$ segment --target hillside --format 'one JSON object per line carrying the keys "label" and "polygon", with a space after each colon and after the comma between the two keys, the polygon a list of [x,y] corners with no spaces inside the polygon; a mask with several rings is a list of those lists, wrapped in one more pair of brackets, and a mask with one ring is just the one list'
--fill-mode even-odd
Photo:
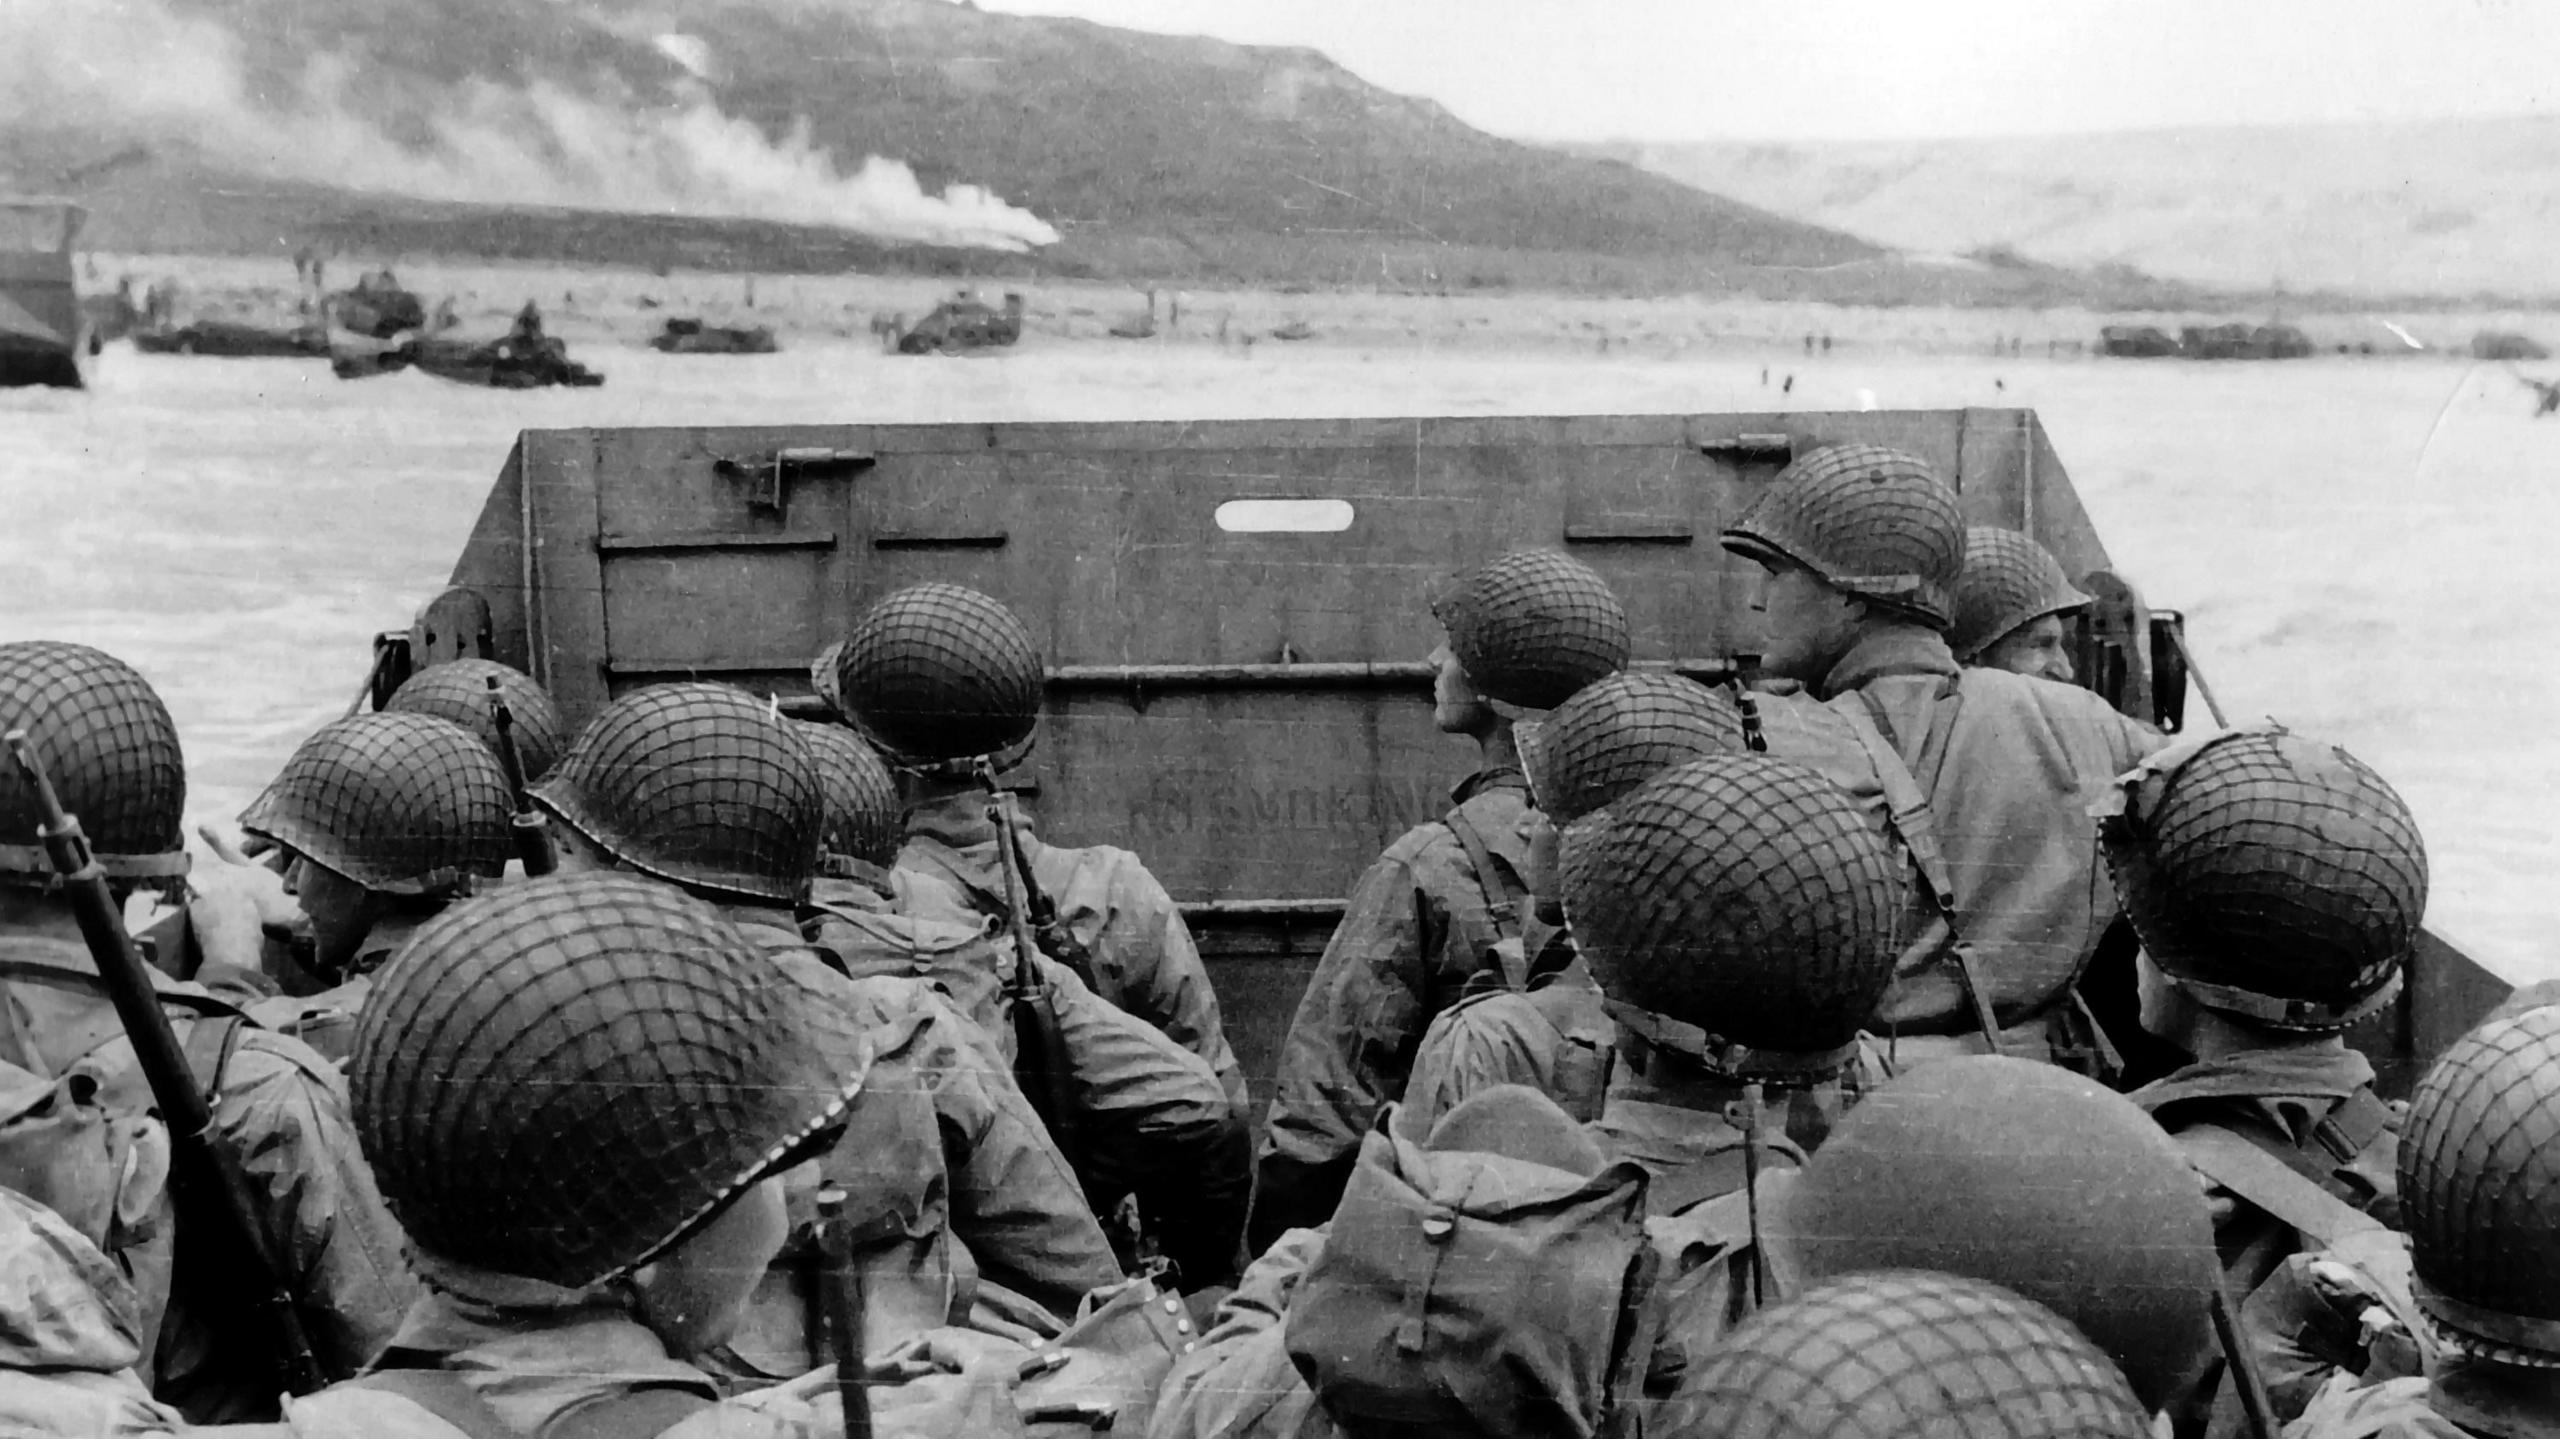
{"label": "hillside", "polygon": [[1708,191],[1918,254],[1964,254],[2003,246],[2033,260],[2068,266],[2128,265],[2150,273],[2215,286],[2455,299],[2496,295],[2560,302],[2560,253],[2551,224],[2560,206],[2560,117],[2499,120],[2173,131],[2005,140],[1820,145],[1696,144],[1583,147],[1581,153],[1625,159]]}
{"label": "hillside", "polygon": [[1432,103],[1379,91],[1316,53],[1127,32],[1079,21],[994,15],[934,0],[676,0],[583,4],[543,0],[138,0],[0,37],[0,179],[78,194],[95,208],[94,243],[120,250],[375,247],[509,256],[810,269],[854,264],[1402,284],[1549,283],[1712,289],[1747,271],[1783,276],[1890,264],[1877,246],[1707,194],[1618,162],[1515,144],[1470,129]]}

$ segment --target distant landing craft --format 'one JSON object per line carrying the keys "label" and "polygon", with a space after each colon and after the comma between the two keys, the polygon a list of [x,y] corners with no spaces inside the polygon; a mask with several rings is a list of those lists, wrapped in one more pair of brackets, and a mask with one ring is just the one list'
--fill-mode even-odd
{"label": "distant landing craft", "polygon": [[899,354],[960,353],[1014,345],[1019,338],[1023,327],[1024,299],[1019,293],[1007,292],[1001,312],[964,293],[942,303],[897,337],[894,347]]}
{"label": "distant landing craft", "polygon": [[88,215],[81,206],[64,200],[0,197],[0,387],[38,385],[83,389],[102,341],[81,308],[73,270],[74,245]]}

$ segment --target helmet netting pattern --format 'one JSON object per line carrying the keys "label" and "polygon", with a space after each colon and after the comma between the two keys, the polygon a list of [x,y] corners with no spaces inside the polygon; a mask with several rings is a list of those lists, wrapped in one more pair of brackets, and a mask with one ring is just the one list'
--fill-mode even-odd
{"label": "helmet netting pattern", "polygon": [[2146,1404],[2161,1403],[2213,1344],[2208,1299],[2219,1272],[2209,1205],[2183,1150],[2136,1104],[2090,1080],[2051,1065],[2014,1058],[1972,1055],[1919,1065],[1870,1093],[1845,1117],[1801,1172],[1788,1208],[1806,1275],[1815,1280],[1880,1269],[1909,1268],[1956,1274],[2002,1286],[2055,1311],[2111,1357]]}
{"label": "helmet netting pattern", "polygon": [[[182,850],[186,773],[174,722],[150,683],[123,661],[95,648],[53,640],[0,643],[0,731],[24,728],[64,809],[79,819],[94,851],[105,856],[165,854]],[[0,758],[0,845],[37,846],[43,818],[34,794],[13,764]]]}
{"label": "helmet netting pattern", "polygon": [[994,754],[1026,738],[1037,723],[1046,676],[1041,654],[1021,620],[996,599],[956,584],[928,583],[896,591],[866,610],[838,649],[834,690],[840,710],[881,748],[901,760],[944,761]]}
{"label": "helmet netting pattern", "polygon": [[2091,598],[2073,587],[2058,561],[2041,544],[2021,532],[1993,527],[1974,527],[1967,531],[1964,568],[1955,597],[1953,623],[1948,633],[1949,645],[1959,660],[1970,661],[2011,631],[2043,616],[2082,608]]}
{"label": "helmet netting pattern", "polygon": [[818,869],[826,806],[814,758],[798,732],[801,728],[735,688],[704,682],[651,686],[616,699],[592,719],[533,796],[568,824],[627,863],[684,884],[754,899],[796,901]]}
{"label": "helmet netting pattern", "polygon": [[470,876],[500,877],[513,850],[510,824],[514,801],[497,758],[463,727],[426,714],[387,712],[355,715],[325,726],[302,743],[275,779],[240,816],[240,824],[371,890],[412,894],[444,893],[464,886]]}
{"label": "helmet netting pattern", "polygon": [[383,971],[359,1021],[348,1069],[355,1131],[393,1213],[419,1247],[448,1260],[576,1288],[645,1262],[840,1114],[859,1077],[834,1073],[792,1008],[793,987],[756,945],[702,903],[639,876],[562,873],[457,906],[430,922]]}
{"label": "helmet netting pattern", "polygon": [[2374,993],[2397,973],[2416,938],[2429,890],[2423,840],[2405,803],[2374,771],[2336,747],[2284,733],[2252,731],[2215,742],[2186,762],[2148,814],[2128,816],[2131,839],[2106,844],[2111,873],[2126,913],[2154,962],[2168,974],[2263,995],[2346,1006]]}
{"label": "helmet netting pattern", "polygon": [[1954,592],[1965,565],[1965,524],[1954,493],[1921,458],[1873,444],[1846,444],[1818,449],[1791,464],[1742,518],[1722,532],[1726,547],[1748,555],[1780,557],[1808,568],[1834,586],[1943,629],[1951,622]]}
{"label": "helmet netting pattern", "polygon": [[[2399,1196],[2417,1275],[2429,1288],[2459,1302],[2524,1319],[2560,1324],[2560,1008],[2544,1007],[2484,1026],[2452,1045],[2418,1086],[2403,1132],[2398,1165]],[[2463,1326],[2436,1314],[2460,1335]]]}
{"label": "helmet netting pattern", "polygon": [[546,691],[528,675],[509,666],[484,659],[459,659],[415,673],[391,697],[384,710],[426,714],[458,724],[475,734],[495,753],[500,742],[488,702],[487,679],[495,675],[514,723],[513,734],[527,783],[541,779],[556,760],[566,740],[564,721]]}
{"label": "helmet netting pattern", "polygon": [[892,863],[902,842],[902,809],[894,777],[886,764],[870,746],[842,727],[805,723],[797,730],[816,760],[827,812],[821,849],[884,867]]}
{"label": "helmet netting pattern", "polygon": [[1448,631],[1450,645],[1477,692],[1490,699],[1537,710],[1554,707],[1585,685],[1624,667],[1630,650],[1629,627],[1624,607],[1602,577],[1578,560],[1551,549],[1512,552],[1468,572],[1433,608]]}
{"label": "helmet netting pattern", "polygon": [[1885,1271],[1832,1281],[1747,1321],[1685,1377],[1647,1431],[1683,1439],[1895,1439],[1924,1434],[1937,1439],[2147,1439],[2149,1418],[2114,1364],[2057,1314],[1997,1286],[1952,1276],[1914,1271]]}
{"label": "helmet netting pattern", "polygon": [[1746,752],[1737,706],[1727,693],[1672,674],[1653,671],[1624,671],[1598,680],[1568,698],[1533,729],[1524,724],[1519,733],[1523,763],[1540,806],[1558,825],[1573,822],[1616,800],[1667,767],[1712,755]]}
{"label": "helmet netting pattern", "polygon": [[1848,798],[1819,774],[1793,762],[1756,755],[1725,755],[1668,769],[1612,806],[1603,825],[1588,819],[1561,849],[1562,889],[1571,927],[1609,997],[1752,1048],[1812,1052],[1847,1044],[1874,1012],[1893,976],[1895,922],[1901,895],[1889,850]]}

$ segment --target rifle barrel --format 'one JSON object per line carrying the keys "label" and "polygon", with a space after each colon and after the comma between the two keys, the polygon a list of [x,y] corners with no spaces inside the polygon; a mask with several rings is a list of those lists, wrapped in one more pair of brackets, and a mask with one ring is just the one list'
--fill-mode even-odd
{"label": "rifle barrel", "polygon": [[9,730],[4,741],[45,817],[38,834],[71,902],[81,933],[170,1133],[174,1187],[196,1201],[188,1211],[214,1224],[201,1242],[204,1250],[248,1268],[253,1286],[277,1331],[282,1382],[296,1395],[317,1392],[325,1383],[297,1310],[251,1204],[247,1178],[236,1158],[214,1141],[212,1112],[194,1077],[143,962],[125,927],[105,875],[77,818],[65,811],[25,731]]}

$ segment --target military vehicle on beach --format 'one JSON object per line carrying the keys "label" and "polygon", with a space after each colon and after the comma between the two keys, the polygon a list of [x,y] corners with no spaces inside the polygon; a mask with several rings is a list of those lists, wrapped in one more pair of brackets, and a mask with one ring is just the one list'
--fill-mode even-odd
{"label": "military vehicle on beach", "polygon": [[75,246],[88,214],[81,206],[65,200],[0,197],[0,387],[37,385],[83,388],[102,341],[82,310],[74,275]]}
{"label": "military vehicle on beach", "polygon": [[664,353],[699,354],[774,354],[778,349],[773,329],[764,326],[746,327],[706,325],[700,318],[667,318],[661,333],[649,339],[650,347]]}
{"label": "military vehicle on beach", "polygon": [[[1003,599],[1033,627],[1049,663],[1045,717],[1030,759],[1010,775],[1046,831],[1068,843],[1119,842],[1140,852],[1184,908],[1207,959],[1237,1054],[1264,1096],[1288,1020],[1356,875],[1406,827],[1440,814],[1469,757],[1432,727],[1429,588],[1451,572],[1512,547],[1558,546],[1610,578],[1628,608],[1639,661],[1711,681],[1752,672],[1762,637],[1749,564],[1721,550],[1715,535],[1796,455],[1834,441],[1886,443],[1927,457],[1958,489],[1970,521],[2031,532],[2101,601],[2079,635],[2079,673],[2120,709],[2176,732],[2211,698],[2189,661],[2179,614],[2145,610],[2121,580],[2035,413],[2011,408],[1942,411],[1107,423],[975,423],[525,431],[503,464],[445,592],[409,632],[380,635],[363,703],[379,704],[413,668],[478,654],[530,670],[575,726],[618,692],[675,678],[730,681],[796,715],[822,716],[808,665],[873,597],[928,578],[963,583]],[[2351,1034],[2395,1088],[2508,992],[2509,979],[2430,932],[2397,1002]],[[2131,948],[2100,957],[2099,1009],[2130,1021]]]}
{"label": "military vehicle on beach", "polygon": [[938,305],[915,324],[896,335],[890,347],[900,354],[956,353],[1010,346],[1018,341],[1023,327],[1024,301],[1020,293],[1007,293],[1000,311],[965,293]]}

